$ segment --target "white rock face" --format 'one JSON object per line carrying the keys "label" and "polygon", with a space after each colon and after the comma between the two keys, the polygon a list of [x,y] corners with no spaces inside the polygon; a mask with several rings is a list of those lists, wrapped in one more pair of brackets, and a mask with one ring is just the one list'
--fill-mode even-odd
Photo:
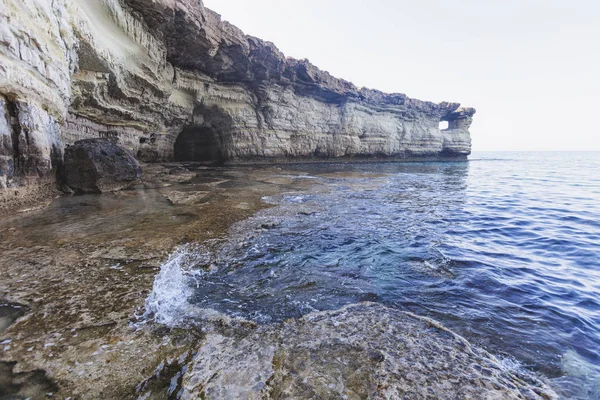
{"label": "white rock face", "polygon": [[74,35],[72,30],[71,17],[63,1],[5,0],[0,5],[0,139],[0,187],[17,187],[47,179],[61,157],[60,122],[67,113],[71,95],[71,76],[74,70],[76,57]]}
{"label": "white rock face", "polygon": [[[117,137],[141,159],[147,161],[172,159],[239,162],[260,159],[314,159],[344,157],[463,157],[471,153],[469,128],[475,109],[460,108],[458,103],[435,103],[419,101],[400,94],[386,94],[372,90],[362,89],[319,70],[306,60],[287,59],[273,44],[246,35],[195,0],[120,0],[3,0],[0,5],[0,184],[4,187],[22,186],[39,180],[50,179],[65,146],[77,140],[96,137]],[[439,120],[449,120],[449,130],[439,131]]]}

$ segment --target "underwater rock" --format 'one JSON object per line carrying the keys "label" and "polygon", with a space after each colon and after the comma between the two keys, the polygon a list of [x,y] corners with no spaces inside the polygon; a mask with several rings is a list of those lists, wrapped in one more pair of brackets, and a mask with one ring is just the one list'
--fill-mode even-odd
{"label": "underwater rock", "polygon": [[173,205],[184,204],[195,204],[199,203],[206,198],[210,193],[206,191],[180,191],[173,190],[167,191],[164,195]]}
{"label": "underwater rock", "polygon": [[373,303],[361,303],[333,311],[311,313],[302,318],[289,320],[280,325],[263,326],[243,337],[227,337],[217,333],[209,333],[183,379],[184,399],[204,398],[209,399],[244,398],[249,399],[289,398],[300,399],[331,398],[348,399],[458,399],[556,399],[556,394],[534,375],[524,371],[509,370],[490,354],[432,320]]}

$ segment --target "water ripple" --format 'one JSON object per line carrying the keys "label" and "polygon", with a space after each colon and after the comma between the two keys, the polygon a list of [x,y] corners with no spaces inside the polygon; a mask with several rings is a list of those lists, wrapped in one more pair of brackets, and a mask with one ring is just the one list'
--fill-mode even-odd
{"label": "water ripple", "polygon": [[[195,304],[263,322],[281,320],[316,310],[330,309],[362,300],[378,301],[435,318],[472,341],[552,377],[565,398],[589,399],[600,398],[600,181],[600,153],[514,153],[476,156],[470,163],[360,164],[286,167],[302,171],[328,189],[312,193],[292,193],[267,200],[279,207],[259,213],[246,224],[269,227],[253,231],[251,238],[231,239],[237,242],[224,247],[216,259],[217,270],[198,281],[192,300]],[[377,178],[360,177],[363,172],[377,172]]]}

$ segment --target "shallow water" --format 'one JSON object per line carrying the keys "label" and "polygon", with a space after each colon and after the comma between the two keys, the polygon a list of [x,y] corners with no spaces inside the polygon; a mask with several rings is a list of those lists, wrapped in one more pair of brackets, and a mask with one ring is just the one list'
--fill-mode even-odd
{"label": "shallow water", "polygon": [[[284,178],[291,174],[293,181],[312,180],[314,185],[263,199],[277,207],[263,211],[233,229],[230,238],[215,251],[186,249],[172,257],[155,283],[154,304],[162,303],[161,315],[182,311],[181,296],[188,296],[191,304],[266,323],[366,300],[380,302],[431,317],[501,357],[548,376],[564,397],[587,399],[600,398],[600,180],[600,153],[488,153],[472,155],[470,162],[444,163],[414,163],[287,165],[277,177]],[[164,298],[176,292],[180,303],[173,304]]]}

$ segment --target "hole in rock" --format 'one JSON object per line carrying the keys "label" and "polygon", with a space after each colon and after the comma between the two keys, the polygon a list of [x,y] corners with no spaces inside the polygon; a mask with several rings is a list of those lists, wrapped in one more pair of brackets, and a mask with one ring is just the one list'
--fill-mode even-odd
{"label": "hole in rock", "polygon": [[222,148],[222,141],[220,136],[214,129],[205,127],[190,126],[183,129],[176,140],[174,151],[175,161],[189,161],[215,163],[220,163],[224,162],[224,158]]}
{"label": "hole in rock", "polygon": [[449,128],[449,122],[447,121],[440,121],[439,124],[439,129],[441,130],[445,130]]}

